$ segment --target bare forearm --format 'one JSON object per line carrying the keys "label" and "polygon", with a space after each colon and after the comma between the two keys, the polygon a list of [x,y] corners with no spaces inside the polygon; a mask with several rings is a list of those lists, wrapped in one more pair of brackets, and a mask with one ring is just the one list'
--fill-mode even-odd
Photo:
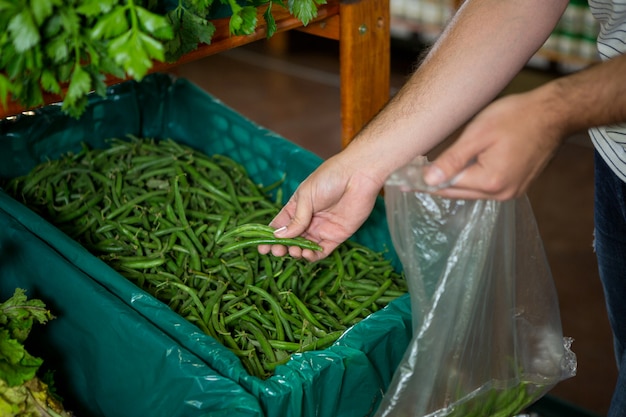
{"label": "bare forearm", "polygon": [[626,122],[626,55],[622,55],[608,61],[597,64],[587,69],[568,76],[562,77],[538,89],[536,93],[538,99],[545,103],[546,110],[553,115],[556,128],[560,129],[563,137],[594,127]]}
{"label": "bare forearm", "polygon": [[417,155],[424,154],[448,136],[494,98],[519,71],[549,35],[568,1],[522,0],[468,0],[460,10],[422,63],[403,88],[377,117],[363,131],[350,146],[352,154],[380,180],[386,177],[395,168],[408,162]]}

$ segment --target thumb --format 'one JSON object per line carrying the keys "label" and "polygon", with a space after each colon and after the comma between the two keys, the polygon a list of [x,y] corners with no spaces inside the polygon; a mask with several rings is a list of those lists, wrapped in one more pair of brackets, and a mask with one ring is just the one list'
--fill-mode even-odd
{"label": "thumb", "polygon": [[[312,214],[312,205],[297,200],[293,200],[287,204],[295,204],[295,209],[293,217],[290,217],[288,223],[276,229],[274,233],[276,237],[287,238],[292,238],[303,234],[311,222]],[[287,208],[286,206],[283,210]]]}
{"label": "thumb", "polygon": [[468,166],[475,162],[476,158],[476,152],[470,147],[461,147],[458,143],[453,145],[436,158],[432,163],[424,167],[423,174],[423,180],[429,186],[437,188],[444,188],[453,184]]}

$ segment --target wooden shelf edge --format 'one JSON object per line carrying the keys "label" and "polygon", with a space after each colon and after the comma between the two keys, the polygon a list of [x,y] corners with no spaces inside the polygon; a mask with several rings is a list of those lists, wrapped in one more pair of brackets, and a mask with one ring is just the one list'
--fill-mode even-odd
{"label": "wooden shelf edge", "polygon": [[[246,35],[231,36],[229,32],[229,17],[218,19],[212,21],[216,29],[211,44],[203,44],[193,51],[184,55],[175,62],[155,62],[149,73],[167,72],[180,65],[259,40],[267,38],[267,28],[263,20],[263,14],[268,6],[261,6],[257,13],[259,24],[254,33]],[[327,4],[321,5],[318,9],[317,16],[306,27],[284,8],[274,8],[273,13],[277,28],[276,33],[301,28],[306,29],[339,14],[339,0],[327,0]],[[53,103],[58,103],[63,100],[62,95],[44,93],[44,105],[32,107],[26,107],[14,101],[9,100],[6,107],[0,105],[0,120],[9,117]],[[109,86],[130,80],[108,77],[105,82]],[[338,34],[326,32],[326,36],[338,39]],[[327,26],[339,32],[337,27],[333,24]]]}

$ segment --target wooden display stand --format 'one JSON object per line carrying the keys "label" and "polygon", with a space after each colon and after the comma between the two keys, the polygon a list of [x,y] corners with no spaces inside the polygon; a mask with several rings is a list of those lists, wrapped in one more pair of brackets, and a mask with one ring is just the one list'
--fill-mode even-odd
{"label": "wooden display stand", "polygon": [[[390,55],[389,0],[327,0],[327,4],[319,6],[317,18],[305,27],[284,9],[277,7],[273,8],[277,29],[277,33],[294,29],[339,41],[340,49],[340,89],[342,136],[342,145],[346,146],[356,134],[386,103],[389,98],[390,68]],[[246,36],[230,36],[228,26],[228,18],[213,20],[216,30],[210,45],[204,44],[174,63],[155,63],[150,72],[167,72],[179,65],[262,39],[266,38],[266,28],[264,24],[260,24],[254,33]],[[14,102],[10,102],[5,109],[0,104],[0,119],[15,115],[27,109]],[[61,101],[61,97],[56,95],[45,95],[45,104]],[[107,84],[112,85],[126,80],[108,78]],[[263,22],[262,15],[266,8],[262,7],[258,9],[259,22]]]}

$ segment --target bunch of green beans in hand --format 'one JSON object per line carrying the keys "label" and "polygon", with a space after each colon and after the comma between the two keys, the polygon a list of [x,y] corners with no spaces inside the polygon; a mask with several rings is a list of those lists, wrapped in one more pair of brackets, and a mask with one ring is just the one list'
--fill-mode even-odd
{"label": "bunch of green beans in hand", "polygon": [[280,182],[264,187],[255,183],[240,164],[222,155],[209,156],[174,141],[130,137],[126,139],[111,139],[107,149],[84,148],[79,152],[40,164],[28,174],[3,183],[5,191],[45,218],[121,274],[164,303],[235,353],[250,374],[263,378],[271,377],[276,366],[285,363],[295,353],[326,348],[333,343],[351,326],[407,292],[404,277],[380,254],[353,242],[347,242],[325,260],[312,263],[297,259],[260,255],[255,247],[260,243],[280,243],[320,250],[316,243],[303,238],[278,241],[268,223],[279,212],[280,204],[269,197],[271,191],[279,191]]}

